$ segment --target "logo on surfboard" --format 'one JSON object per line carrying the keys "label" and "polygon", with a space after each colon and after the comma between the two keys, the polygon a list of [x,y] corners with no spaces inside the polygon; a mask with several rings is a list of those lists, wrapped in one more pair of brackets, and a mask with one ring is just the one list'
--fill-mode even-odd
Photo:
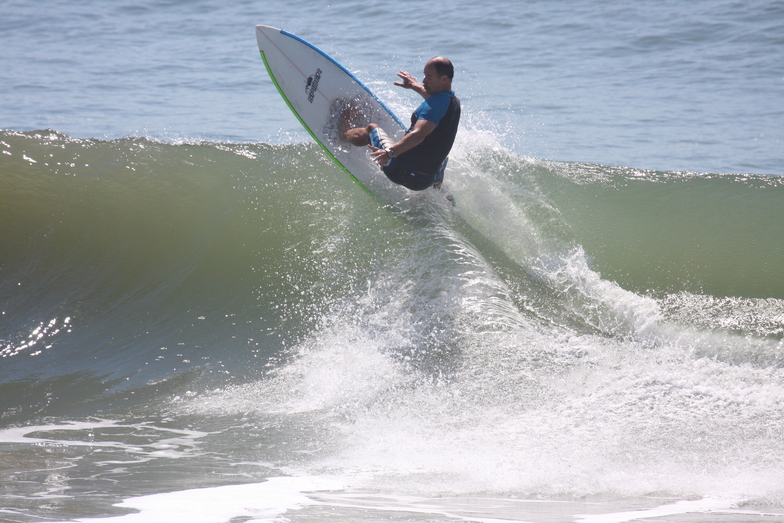
{"label": "logo on surfboard", "polygon": [[316,73],[307,78],[305,89],[309,102],[313,104],[314,97],[323,71],[319,68],[317,68]]}

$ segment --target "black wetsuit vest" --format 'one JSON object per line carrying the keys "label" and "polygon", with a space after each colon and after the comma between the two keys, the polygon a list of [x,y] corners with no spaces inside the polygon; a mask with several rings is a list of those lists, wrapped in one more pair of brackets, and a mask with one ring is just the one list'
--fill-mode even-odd
{"label": "black wetsuit vest", "polygon": [[[450,102],[446,112],[439,122],[436,128],[417,146],[399,156],[400,169],[434,176],[439,170],[443,161],[449,153],[453,145],[457,131],[461,113],[461,105],[459,99],[455,96],[451,96]],[[408,132],[412,130],[418,119],[416,110],[411,117],[411,125]]]}

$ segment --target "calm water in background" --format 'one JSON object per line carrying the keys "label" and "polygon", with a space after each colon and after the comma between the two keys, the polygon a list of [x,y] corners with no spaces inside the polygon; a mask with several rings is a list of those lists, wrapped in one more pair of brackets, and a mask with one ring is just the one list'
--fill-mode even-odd
{"label": "calm water in background", "polygon": [[[252,27],[259,23],[285,28],[321,47],[379,90],[389,89],[399,67],[419,73],[423,62],[433,54],[450,55],[458,68],[456,88],[465,103],[469,122],[478,128],[506,134],[505,145],[516,152],[540,158],[652,169],[727,173],[782,174],[784,124],[784,5],[780,1],[670,1],[616,2],[570,1],[434,2],[425,7],[417,2],[396,2],[394,10],[375,2],[237,1],[100,2],[6,1],[0,27],[5,48],[0,75],[1,128],[22,130],[50,128],[75,137],[119,137],[135,135],[169,139],[198,138],[244,142],[306,140],[261,69]],[[400,111],[407,114],[413,101],[401,100]]]}
{"label": "calm water in background", "polygon": [[[286,2],[0,2],[0,295],[0,521],[216,522],[513,521],[607,523],[661,517],[676,522],[784,522],[784,224],[784,179],[781,174],[784,7],[781,2],[519,2],[427,4],[410,2]],[[411,111],[417,96],[391,86],[399,67],[415,72],[436,52],[453,58],[465,115],[446,180],[457,207],[434,190],[412,195],[384,184],[377,199],[358,187],[309,140],[268,79],[255,44],[254,24],[284,27],[323,48],[358,74],[402,116]]]}

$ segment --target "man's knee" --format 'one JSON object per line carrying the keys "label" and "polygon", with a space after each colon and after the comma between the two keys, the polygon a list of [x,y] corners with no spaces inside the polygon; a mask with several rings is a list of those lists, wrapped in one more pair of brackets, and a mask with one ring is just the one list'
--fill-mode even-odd
{"label": "man's knee", "polygon": [[368,130],[365,128],[356,128],[346,131],[345,133],[341,138],[342,140],[350,143],[357,146],[367,145],[369,143],[369,139]]}
{"label": "man's knee", "polygon": [[370,134],[374,129],[378,128],[378,124],[371,124],[366,127],[363,127],[347,130],[340,140],[346,141],[354,145],[359,146],[369,145],[370,141]]}

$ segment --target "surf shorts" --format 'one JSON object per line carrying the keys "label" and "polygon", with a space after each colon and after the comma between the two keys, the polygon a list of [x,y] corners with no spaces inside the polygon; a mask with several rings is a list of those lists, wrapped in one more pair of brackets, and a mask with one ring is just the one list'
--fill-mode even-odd
{"label": "surf shorts", "polygon": [[[384,173],[390,181],[403,186],[414,191],[419,191],[424,190],[443,180],[444,172],[448,159],[444,160],[439,170],[435,175],[411,170],[407,167],[395,157],[385,163],[382,167]],[[371,145],[381,149],[386,149],[394,143],[379,126],[370,132],[369,136]]]}

